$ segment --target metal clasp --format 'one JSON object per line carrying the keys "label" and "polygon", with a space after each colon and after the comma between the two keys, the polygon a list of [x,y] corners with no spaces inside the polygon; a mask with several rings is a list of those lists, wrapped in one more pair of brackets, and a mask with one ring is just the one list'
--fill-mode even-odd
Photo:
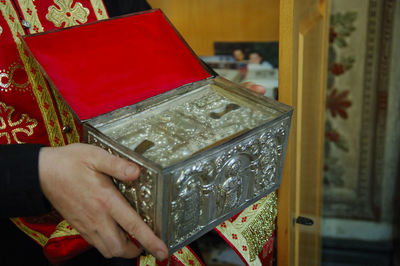
{"label": "metal clasp", "polygon": [[71,127],[67,125],[65,126],[63,126],[62,131],[64,134],[72,132],[71,131]]}
{"label": "metal clasp", "polygon": [[28,29],[32,28],[31,27],[31,24],[27,21],[26,20],[22,20],[21,22],[22,26]]}

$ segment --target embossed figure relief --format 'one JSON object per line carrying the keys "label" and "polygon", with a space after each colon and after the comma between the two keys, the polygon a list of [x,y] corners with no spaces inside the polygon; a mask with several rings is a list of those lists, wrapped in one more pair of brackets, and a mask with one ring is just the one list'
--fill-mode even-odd
{"label": "embossed figure relief", "polygon": [[200,231],[205,224],[201,221],[212,221],[236,209],[250,200],[276,189],[279,184],[279,174],[282,164],[285,139],[290,121],[286,120],[274,125],[262,132],[249,137],[242,143],[238,144],[227,150],[221,150],[216,155],[205,160],[200,160],[181,170],[176,182],[175,188],[171,194],[171,212],[173,219],[170,223],[174,225],[171,238],[172,243],[178,243]]}
{"label": "embossed figure relief", "polygon": [[205,165],[200,163],[188,169],[182,171],[178,177],[173,190],[171,192],[171,208],[173,223],[174,233],[176,240],[189,234],[193,231],[193,224],[204,225],[205,223],[204,218],[212,216],[212,214],[207,214],[207,199],[211,196],[209,192],[213,193],[213,191],[209,189],[213,178],[211,175],[213,170],[209,165]]}
{"label": "embossed figure relief", "polygon": [[173,202],[172,208],[176,209],[176,213],[173,218],[175,223],[176,233],[176,237],[181,237],[186,235],[190,233],[193,228],[193,224],[199,224],[200,212],[202,208],[202,201],[201,180],[200,180],[194,176],[185,176],[183,181],[178,181],[178,187],[180,190],[176,202]]}
{"label": "embossed figure relief", "polygon": [[247,192],[248,182],[245,181],[246,177],[250,176],[249,166],[250,166],[251,157],[248,155],[243,153],[234,156],[228,160],[222,168],[218,176],[217,175],[218,188],[217,209],[219,215],[225,214],[232,210],[235,207],[240,205],[245,199]]}

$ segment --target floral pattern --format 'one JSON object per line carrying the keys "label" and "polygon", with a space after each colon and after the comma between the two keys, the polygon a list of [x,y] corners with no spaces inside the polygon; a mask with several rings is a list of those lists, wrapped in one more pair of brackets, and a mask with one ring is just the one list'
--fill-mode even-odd
{"label": "floral pattern", "polygon": [[354,23],[357,18],[357,13],[353,12],[340,13],[332,14],[330,27],[329,38],[328,78],[327,85],[327,98],[326,107],[327,109],[325,131],[325,149],[324,184],[330,186],[336,186],[340,187],[344,185],[344,180],[343,175],[344,171],[339,159],[334,156],[331,152],[332,146],[334,146],[343,152],[349,152],[349,142],[341,131],[334,127],[333,121],[337,119],[347,120],[349,115],[348,110],[352,107],[351,90],[341,89],[337,80],[348,73],[352,68],[355,61],[354,56],[339,56],[341,50],[346,48],[348,44],[348,39],[355,29]]}
{"label": "floral pattern", "polygon": [[349,92],[350,91],[346,90],[340,92],[335,88],[330,91],[330,92],[327,98],[327,107],[331,114],[334,119],[338,114],[342,119],[346,119],[348,118],[347,109],[352,105],[351,101],[347,99]]}

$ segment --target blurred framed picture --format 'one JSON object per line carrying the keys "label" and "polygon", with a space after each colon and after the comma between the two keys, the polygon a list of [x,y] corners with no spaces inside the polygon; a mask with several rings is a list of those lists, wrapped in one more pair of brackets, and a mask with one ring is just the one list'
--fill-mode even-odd
{"label": "blurred framed picture", "polygon": [[245,82],[250,81],[262,85],[267,88],[266,96],[277,99],[278,95],[278,83],[279,51],[278,42],[214,42],[214,55],[201,58],[220,75],[235,82]]}

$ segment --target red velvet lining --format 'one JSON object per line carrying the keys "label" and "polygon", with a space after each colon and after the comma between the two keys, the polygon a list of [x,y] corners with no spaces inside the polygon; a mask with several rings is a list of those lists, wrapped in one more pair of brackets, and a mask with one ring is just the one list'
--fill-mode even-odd
{"label": "red velvet lining", "polygon": [[81,120],[88,119],[137,102],[188,83],[198,81],[211,76],[201,65],[197,58],[179,37],[159,9],[146,13],[94,23],[59,31],[25,37],[24,39],[33,54],[62,95]]}

